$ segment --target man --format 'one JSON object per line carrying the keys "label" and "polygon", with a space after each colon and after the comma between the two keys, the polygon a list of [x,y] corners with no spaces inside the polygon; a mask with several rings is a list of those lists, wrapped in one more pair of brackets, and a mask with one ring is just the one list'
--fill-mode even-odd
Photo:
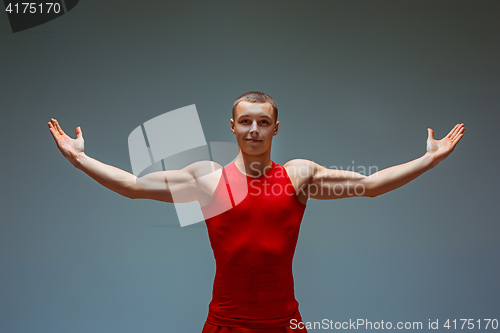
{"label": "man", "polygon": [[212,161],[202,161],[194,163],[180,170],[172,170],[152,173],[140,178],[122,170],[102,163],[84,154],[84,143],[81,128],[77,127],[75,140],[68,137],[54,118],[47,124],[60,151],[72,164],[106,187],[131,199],[144,198],[170,202],[187,202],[198,201],[204,216],[217,267],[214,282],[213,296],[202,333],[251,332],[306,332],[294,296],[292,269],[292,262],[301,220],[309,198],[324,200],[356,196],[375,197],[404,185],[435,166],[449,155],[463,136],[464,124],[457,124],[442,140],[435,140],[433,130],[428,128],[427,152],[422,156],[410,162],[385,169],[368,176],[348,171],[327,169],[311,161],[300,159],[291,160],[282,166],[273,162],[270,157],[273,136],[277,135],[279,126],[277,104],[270,96],[260,92],[249,92],[239,97],[233,104],[233,117],[230,121],[232,132],[236,137],[239,148],[239,154],[234,162],[224,167]]}

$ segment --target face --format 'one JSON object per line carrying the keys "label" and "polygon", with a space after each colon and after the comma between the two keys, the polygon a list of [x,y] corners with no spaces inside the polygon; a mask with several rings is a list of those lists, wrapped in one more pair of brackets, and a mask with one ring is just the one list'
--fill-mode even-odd
{"label": "face", "polygon": [[245,101],[241,101],[237,106],[235,110],[235,119],[231,119],[231,130],[236,136],[238,144],[241,150],[247,154],[252,155],[258,155],[267,152],[271,147],[272,139],[278,132],[279,121],[274,122],[274,115],[272,105],[268,103],[254,103]]}

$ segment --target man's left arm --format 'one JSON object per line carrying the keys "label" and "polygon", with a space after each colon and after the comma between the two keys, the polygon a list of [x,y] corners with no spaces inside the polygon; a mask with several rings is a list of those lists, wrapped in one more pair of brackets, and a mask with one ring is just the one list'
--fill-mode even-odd
{"label": "man's left arm", "polygon": [[313,162],[308,161],[308,168],[310,176],[306,189],[308,198],[313,198],[322,200],[333,199],[355,196],[375,197],[393,190],[402,186],[434,167],[447,157],[454,149],[463,136],[464,129],[464,124],[457,124],[442,140],[434,140],[434,133],[432,129],[428,128],[427,152],[421,157],[409,162],[384,169],[369,176],[362,175],[358,173],[349,171],[327,169]]}

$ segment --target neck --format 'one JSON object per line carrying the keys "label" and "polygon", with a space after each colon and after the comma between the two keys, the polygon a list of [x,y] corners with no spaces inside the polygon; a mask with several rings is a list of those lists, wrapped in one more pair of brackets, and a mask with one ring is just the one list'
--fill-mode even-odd
{"label": "neck", "polygon": [[251,155],[245,154],[240,148],[238,156],[235,162],[236,167],[243,173],[249,176],[254,177],[258,177],[262,175],[272,166],[272,162],[270,156],[270,150],[260,155]]}

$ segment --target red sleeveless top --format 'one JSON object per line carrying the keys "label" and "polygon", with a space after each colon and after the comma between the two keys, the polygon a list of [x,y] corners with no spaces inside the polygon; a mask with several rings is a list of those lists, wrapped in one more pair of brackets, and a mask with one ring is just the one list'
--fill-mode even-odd
{"label": "red sleeveless top", "polygon": [[214,280],[212,301],[210,302],[207,322],[220,326],[258,328],[272,328],[289,326],[292,319],[302,321],[294,294],[294,284],[292,272],[292,263],[301,222],[306,206],[300,202],[285,169],[280,165],[273,162],[271,167],[259,177],[251,177],[244,174],[233,163],[223,168],[221,177],[210,202],[201,208],[204,216],[216,263],[216,274]]}

